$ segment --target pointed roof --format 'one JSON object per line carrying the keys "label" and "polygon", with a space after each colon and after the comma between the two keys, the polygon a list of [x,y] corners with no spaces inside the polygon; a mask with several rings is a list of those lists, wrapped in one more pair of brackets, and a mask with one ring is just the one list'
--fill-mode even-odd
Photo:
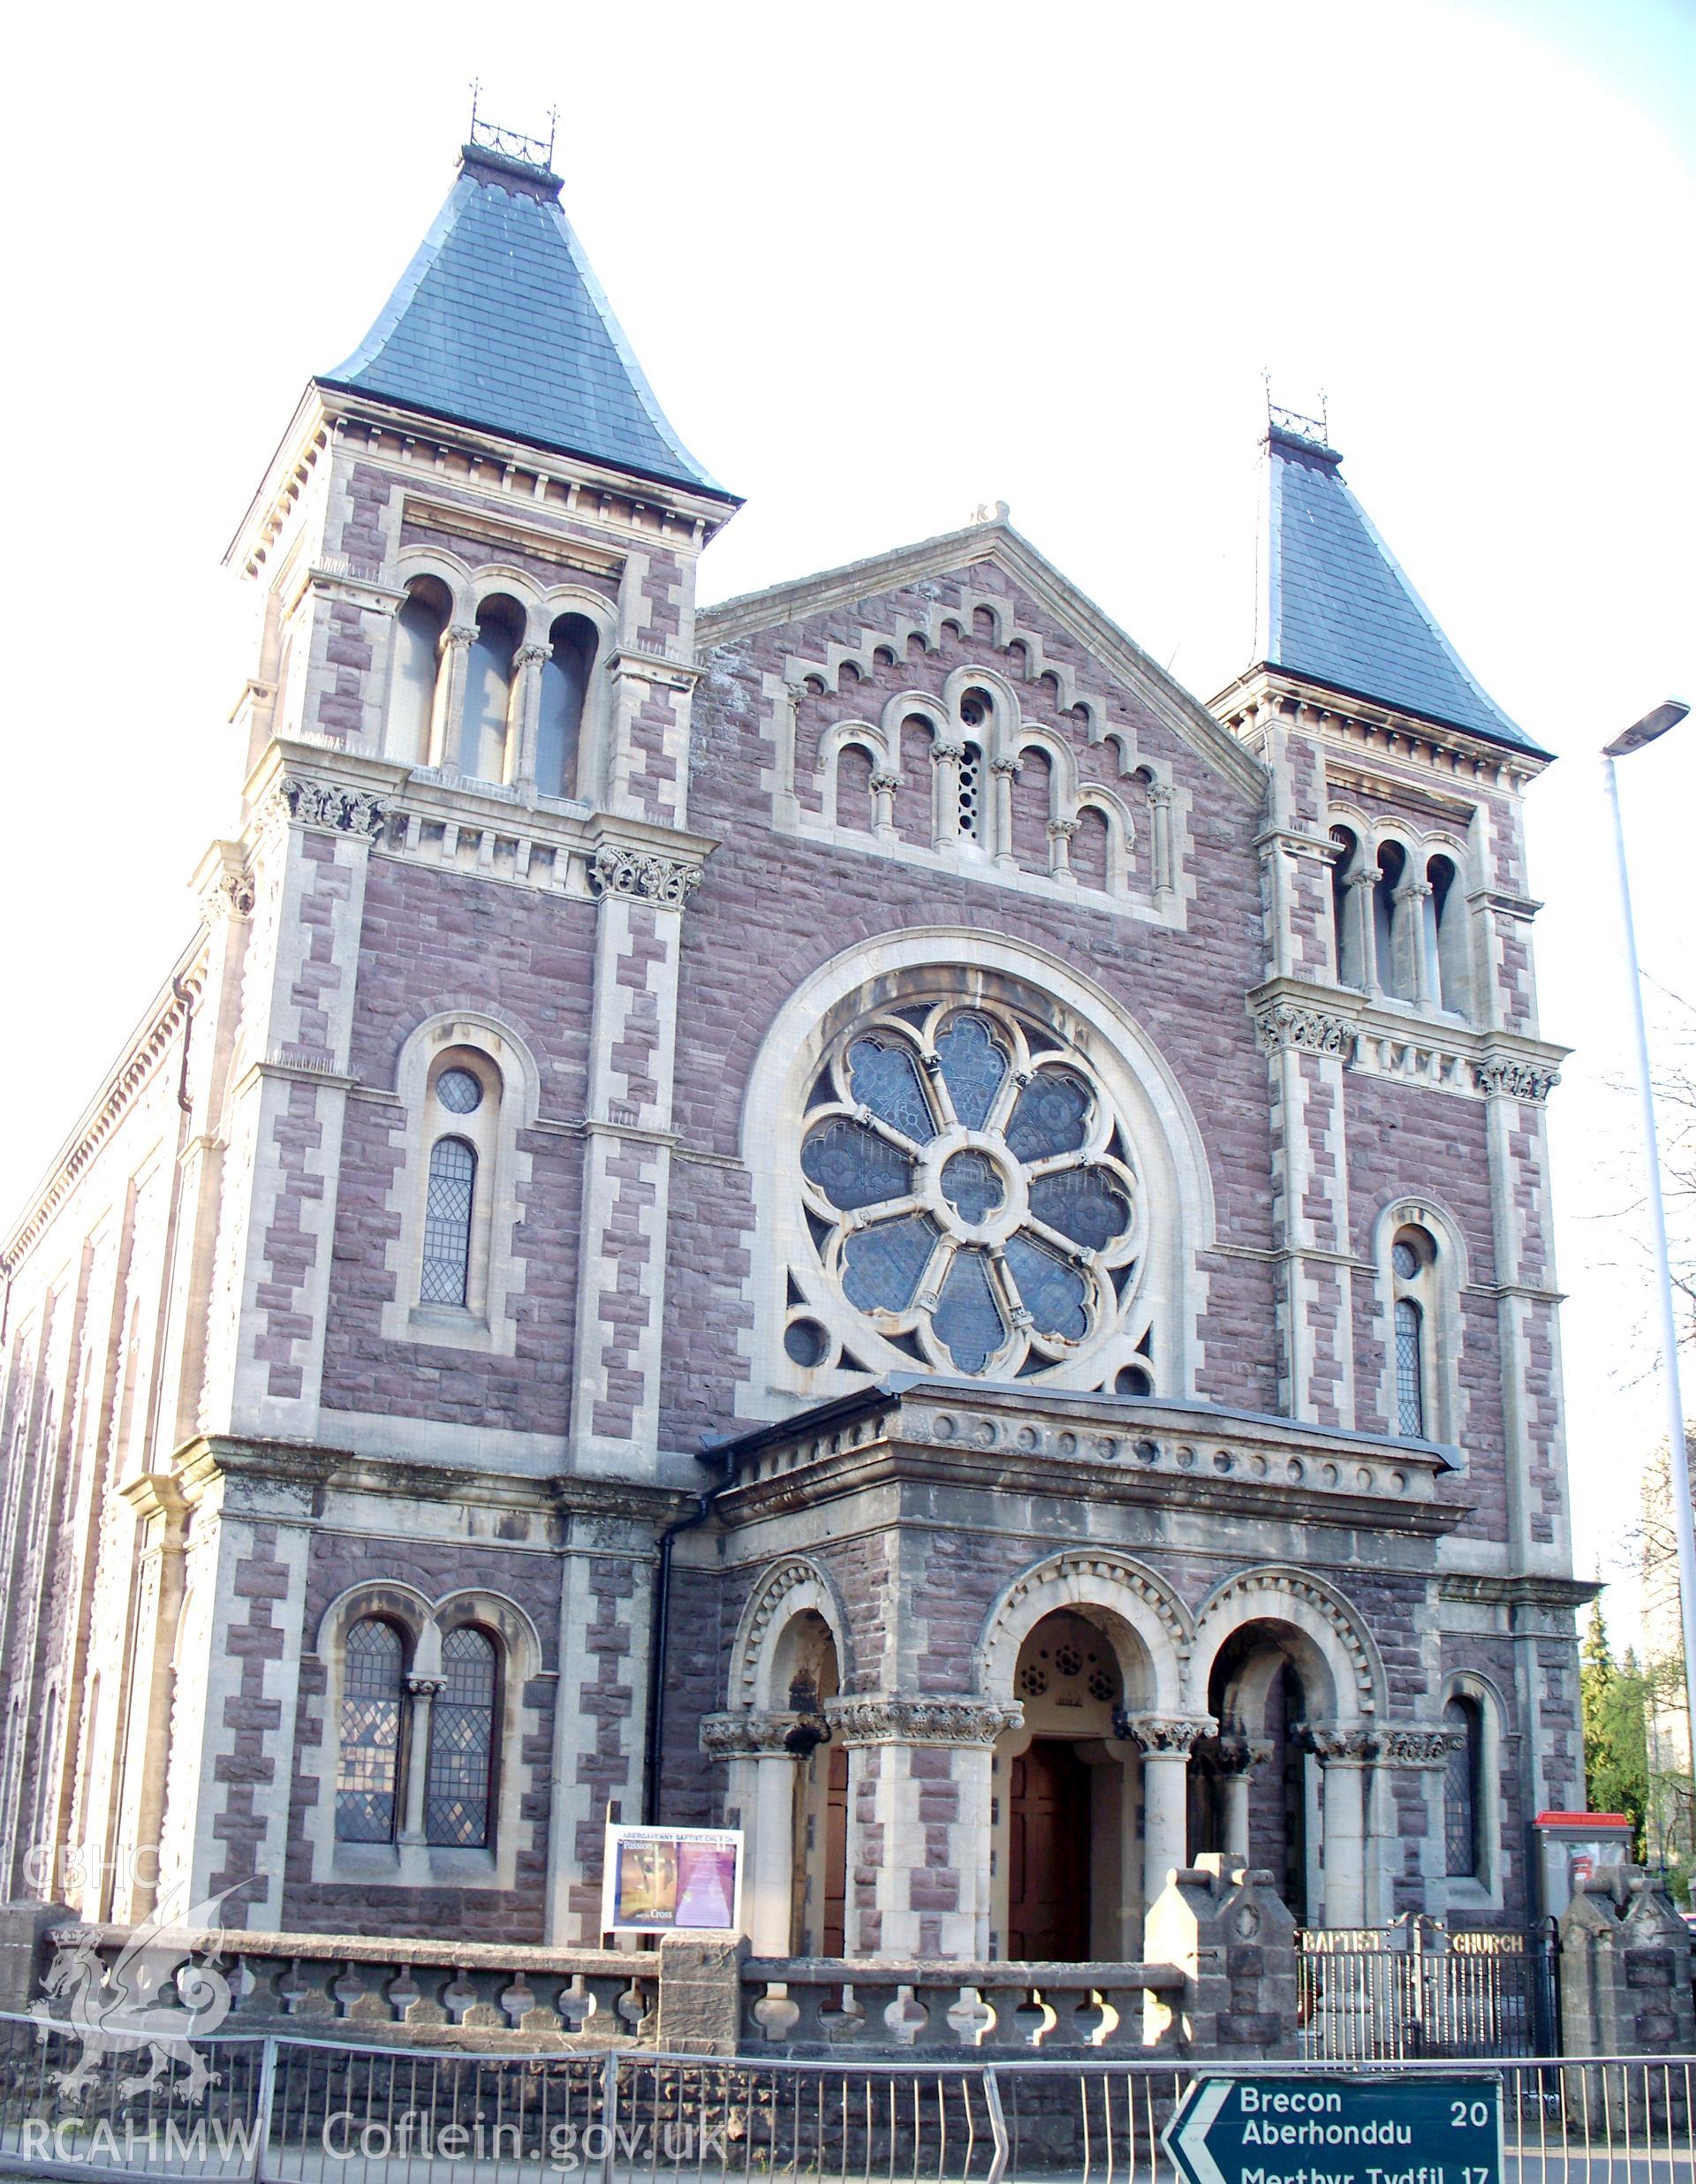
{"label": "pointed roof", "polygon": [[666,420],[559,204],[560,178],[544,168],[475,145],[465,146],[453,189],[392,294],[357,350],[318,383],[367,395],[737,503],[685,450]]}
{"label": "pointed roof", "polygon": [[1269,534],[1264,602],[1264,664],[1504,745],[1547,755],[1491,699],[1466,668],[1340,474],[1340,454],[1276,421],[1268,428]]}

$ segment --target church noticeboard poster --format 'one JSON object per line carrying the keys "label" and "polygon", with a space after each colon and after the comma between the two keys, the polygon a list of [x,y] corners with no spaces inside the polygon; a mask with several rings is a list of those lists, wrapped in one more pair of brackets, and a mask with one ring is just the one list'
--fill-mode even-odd
{"label": "church noticeboard poster", "polygon": [[741,1831],[610,1825],[606,1829],[602,1931],[656,1935],[677,1931],[739,1933],[744,1838]]}

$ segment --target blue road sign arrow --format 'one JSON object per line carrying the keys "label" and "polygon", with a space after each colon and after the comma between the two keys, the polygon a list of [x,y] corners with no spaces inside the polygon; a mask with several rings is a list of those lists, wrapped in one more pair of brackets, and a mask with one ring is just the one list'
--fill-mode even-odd
{"label": "blue road sign arrow", "polygon": [[1162,2144],[1186,2184],[1502,2184],[1502,2082],[1499,2076],[1338,2076],[1208,2074],[1194,2079],[1162,2135]]}

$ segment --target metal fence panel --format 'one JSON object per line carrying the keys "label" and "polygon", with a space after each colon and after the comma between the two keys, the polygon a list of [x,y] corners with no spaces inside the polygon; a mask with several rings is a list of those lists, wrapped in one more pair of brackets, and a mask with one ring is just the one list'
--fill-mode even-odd
{"label": "metal fence panel", "polygon": [[[1163,2059],[1056,2060],[1002,2053],[993,2061],[715,2059],[624,2051],[524,2056],[222,2035],[196,2044],[206,2082],[197,2097],[180,2058],[144,2072],[135,2053],[100,2052],[81,2069],[75,2036],[0,2018],[0,2168],[7,2173],[250,2180],[250,2184],[738,2184],[751,2179],[849,2184],[1169,2184],[1159,2135],[1192,2077],[1221,2066]],[[1692,2059],[1445,2061],[1442,2074],[1503,2082],[1509,2184],[1693,2184]],[[1408,2064],[1373,2059],[1352,2066],[1365,2076],[1402,2074]],[[1310,2065],[1248,2065],[1298,2078]]]}

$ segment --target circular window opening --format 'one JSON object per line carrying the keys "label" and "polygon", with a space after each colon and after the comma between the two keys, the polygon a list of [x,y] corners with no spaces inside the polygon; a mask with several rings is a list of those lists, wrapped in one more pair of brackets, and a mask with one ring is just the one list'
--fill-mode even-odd
{"label": "circular window opening", "polygon": [[1151,1392],[1151,1383],[1148,1376],[1141,1368],[1127,1367],[1118,1372],[1114,1384],[1114,1392],[1121,1395],[1134,1396],[1147,1396]]}
{"label": "circular window opening", "polygon": [[435,1091],[438,1100],[449,1111],[459,1115],[472,1113],[481,1104],[484,1090],[477,1077],[466,1069],[453,1067],[443,1071],[436,1081]]}
{"label": "circular window opening", "polygon": [[785,1330],[784,1345],[787,1355],[795,1363],[806,1369],[815,1368],[824,1361],[829,1348],[829,1338],[824,1328],[817,1321],[802,1318],[791,1322]]}
{"label": "circular window opening", "polygon": [[1398,1240],[1393,1246],[1392,1261],[1395,1274],[1403,1280],[1411,1280],[1419,1273],[1420,1262],[1419,1255],[1414,1247],[1409,1242]]}

